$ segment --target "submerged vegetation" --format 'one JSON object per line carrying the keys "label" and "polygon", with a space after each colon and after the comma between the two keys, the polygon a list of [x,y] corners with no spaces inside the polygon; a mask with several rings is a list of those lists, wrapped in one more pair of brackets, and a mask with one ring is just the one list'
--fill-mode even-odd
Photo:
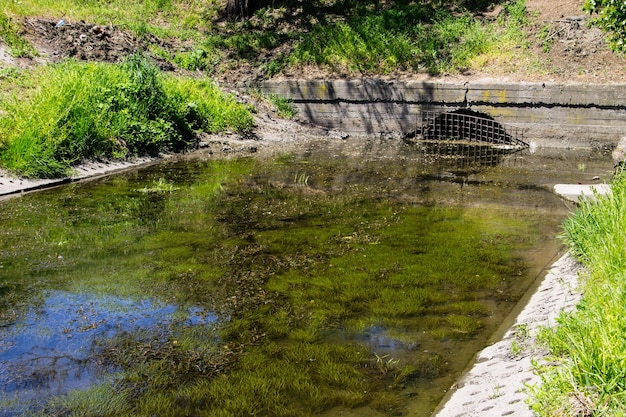
{"label": "submerged vegetation", "polygon": [[581,415],[622,416],[626,407],[626,345],[624,341],[624,318],[626,314],[626,304],[624,298],[626,291],[626,212],[626,174],[622,171],[613,179],[611,195],[597,196],[598,202],[588,200],[583,202],[579,210],[565,221],[565,238],[572,252],[589,271],[583,276],[582,290],[583,297],[576,310],[571,313],[561,315],[557,328],[545,329],[542,336],[554,355],[549,359],[560,366],[543,366],[539,368],[544,384],[534,392],[533,409],[541,416]]}
{"label": "submerged vegetation", "polygon": [[[10,331],[31,315],[29,304],[39,313],[38,322],[45,321],[46,298],[56,293],[55,308],[67,309],[68,318],[45,332],[63,340],[57,349],[86,333],[95,335],[91,346],[80,350],[90,355],[80,363],[110,375],[88,389],[72,391],[47,401],[40,415],[240,415],[254,413],[281,416],[320,414],[336,408],[374,410],[390,415],[404,412],[409,402],[417,400],[426,416],[438,400],[419,395],[419,388],[451,372],[460,372],[471,354],[460,353],[459,345],[486,338],[497,324],[489,318],[516,301],[529,277],[519,251],[535,246],[539,218],[523,208],[511,216],[512,207],[426,204],[430,191],[418,191],[419,200],[408,201],[402,196],[415,191],[410,183],[400,189],[389,181],[399,175],[387,161],[352,164],[343,159],[299,160],[288,154],[273,161],[238,160],[204,163],[172,163],[96,182],[71,186],[6,202],[0,218],[2,224],[0,262],[2,266],[0,328]],[[139,327],[129,329],[122,319],[98,313],[105,305],[118,310],[111,297],[122,300],[129,311],[171,305],[174,318],[141,327],[138,317],[127,321]],[[27,383],[46,370],[24,367],[17,380]],[[0,395],[0,404],[11,399]],[[71,319],[78,308],[79,319]]]}

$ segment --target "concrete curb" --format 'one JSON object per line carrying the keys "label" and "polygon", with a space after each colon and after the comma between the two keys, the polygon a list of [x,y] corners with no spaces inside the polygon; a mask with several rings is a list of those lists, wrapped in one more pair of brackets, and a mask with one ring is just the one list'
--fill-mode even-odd
{"label": "concrete curb", "polygon": [[580,295],[576,290],[578,286],[578,273],[581,268],[568,253],[554,263],[536,291],[517,318],[514,325],[506,332],[502,340],[486,348],[479,353],[473,366],[451,389],[436,413],[435,417],[489,417],[502,416],[531,417],[535,415],[528,405],[528,387],[539,383],[540,379],[533,371],[532,361],[544,358],[546,352],[537,348],[535,338],[540,328],[554,326],[557,318],[562,311],[571,311],[580,299]]}
{"label": "concrete curb", "polygon": [[593,199],[597,196],[606,195],[611,192],[610,184],[601,183],[603,184],[593,184],[589,185],[581,184],[558,184],[554,185],[553,189],[556,194],[559,195],[566,200],[571,202],[578,203],[581,198],[589,198]]}
{"label": "concrete curb", "polygon": [[149,157],[144,157],[126,161],[102,162],[89,162],[76,167],[73,175],[67,177],[55,179],[28,179],[18,178],[0,170],[0,199],[7,198],[34,191],[53,187],[64,184],[116,173],[141,166],[145,166],[163,160],[163,158]]}

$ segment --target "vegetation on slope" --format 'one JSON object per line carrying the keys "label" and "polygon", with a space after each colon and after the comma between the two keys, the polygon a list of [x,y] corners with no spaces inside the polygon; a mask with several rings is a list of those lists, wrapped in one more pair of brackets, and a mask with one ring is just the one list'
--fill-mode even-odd
{"label": "vegetation on slope", "polygon": [[599,15],[594,19],[593,23],[607,32],[610,43],[614,50],[624,52],[626,52],[626,3],[622,0],[587,0],[584,6],[584,10],[590,13],[596,13]]}
{"label": "vegetation on slope", "polygon": [[[352,2],[337,0],[322,5],[287,1],[258,9],[252,18],[231,22],[219,21],[221,6],[201,0],[156,0],[144,2],[113,0],[104,4],[95,0],[69,1],[24,0],[0,5],[0,36],[14,57],[35,57],[38,53],[23,34],[33,35],[33,16],[47,16],[47,20],[37,20],[38,35],[62,56],[76,56],[76,60],[28,70],[0,70],[0,88],[6,90],[0,103],[0,166],[26,177],[54,177],[66,175],[70,166],[90,158],[117,158],[182,150],[195,144],[194,131],[219,132],[228,129],[247,133],[252,127],[251,110],[218,91],[209,78],[220,72],[257,72],[257,76],[271,76],[285,70],[313,65],[334,72],[353,74],[387,74],[400,71],[439,73],[458,72],[475,65],[483,65],[493,59],[512,60],[525,42],[526,11],[523,0],[507,1],[497,18],[483,19],[476,12],[486,9],[486,4],[456,1],[415,3],[370,1]],[[71,27],[81,20],[92,22],[107,30],[105,38],[112,43],[111,30],[130,38],[134,46],[123,51],[132,55],[125,62],[99,63],[81,61],[75,50],[89,41],[75,40],[64,49],[61,37],[68,38],[61,26]],[[184,78],[167,75],[148,62],[148,58],[161,66],[195,73]]]}
{"label": "vegetation on slope", "polygon": [[552,352],[551,365],[540,367],[543,383],[535,392],[532,407],[540,416],[623,416],[626,409],[626,344],[624,338],[624,318],[626,314],[626,215],[626,173],[622,172],[612,182],[612,194],[598,197],[597,203],[585,199],[578,211],[566,220],[564,237],[572,252],[585,266],[588,272],[582,285],[583,298],[574,312],[560,315],[558,327],[545,330],[542,335]]}
{"label": "vegetation on slope", "polygon": [[0,120],[0,160],[3,166],[25,177],[56,177],[65,175],[73,164],[89,158],[123,158],[136,155],[155,155],[159,153],[180,151],[194,144],[193,131],[197,129],[208,132],[219,132],[229,128],[244,132],[252,128],[252,117],[250,110],[222,93],[211,82],[165,76],[141,55],[133,55],[120,65],[67,61],[58,65],[41,67],[27,75],[32,91],[22,89],[4,102],[5,114]]}

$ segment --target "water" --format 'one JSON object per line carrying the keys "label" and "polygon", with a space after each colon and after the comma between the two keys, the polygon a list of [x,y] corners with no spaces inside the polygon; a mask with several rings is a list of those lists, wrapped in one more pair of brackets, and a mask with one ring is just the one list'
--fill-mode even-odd
{"label": "water", "polygon": [[[42,303],[30,306],[27,312],[11,325],[1,329],[0,361],[4,366],[0,381],[7,395],[17,394],[22,399],[35,400],[42,396],[62,395],[73,389],[84,387],[105,376],[104,371],[110,372],[115,370],[103,368],[96,362],[98,341],[110,338],[121,333],[130,333],[149,329],[154,337],[168,337],[168,330],[181,313],[175,305],[160,304],[147,299],[137,300],[58,291],[44,292]],[[184,314],[185,320],[178,319],[176,324],[186,326],[209,325],[215,320],[215,316],[198,308],[190,308]]]}
{"label": "water", "polygon": [[130,173],[46,191],[3,202],[0,217],[0,407],[2,417],[40,411],[49,416],[80,409],[86,415],[234,415],[244,413],[279,415],[429,415],[474,354],[482,348],[516,303],[561,249],[554,236],[571,208],[548,191],[555,182],[590,182],[594,177],[609,178],[611,159],[602,152],[551,151],[510,153],[463,145],[447,146],[347,140],[311,142],[269,158],[216,161],[192,160],[168,163]]}

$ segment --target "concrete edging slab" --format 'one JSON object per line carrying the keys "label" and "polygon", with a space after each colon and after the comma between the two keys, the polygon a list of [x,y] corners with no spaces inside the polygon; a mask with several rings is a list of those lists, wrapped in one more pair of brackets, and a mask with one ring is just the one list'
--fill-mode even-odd
{"label": "concrete edging slab", "polygon": [[579,283],[578,274],[581,268],[569,254],[565,254],[553,264],[541,283],[517,318],[514,325],[508,330],[500,341],[484,349],[477,355],[474,365],[451,389],[435,414],[436,417],[489,417],[502,416],[531,417],[536,416],[527,403],[529,396],[527,387],[540,383],[540,379],[533,371],[533,360],[541,361],[546,353],[537,347],[535,338],[540,328],[554,326],[560,312],[573,310],[580,299],[580,295],[577,291]]}

